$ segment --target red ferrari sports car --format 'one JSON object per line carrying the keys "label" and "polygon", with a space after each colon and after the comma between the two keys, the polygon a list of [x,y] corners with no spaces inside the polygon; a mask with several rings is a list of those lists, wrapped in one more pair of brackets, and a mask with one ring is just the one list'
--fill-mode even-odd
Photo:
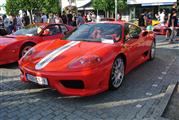
{"label": "red ferrari sports car", "polygon": [[41,85],[47,85],[55,89],[59,92],[65,95],[83,96],[87,96],[96,94],[104,91],[108,89],[117,89],[121,84],[124,78],[125,73],[126,74],[135,67],[144,62],[150,59],[154,59],[155,55],[155,36],[154,32],[142,31],[141,28],[133,24],[125,22],[114,22],[104,22],[83,24],[77,29],[73,31],[65,36],[64,40],[54,40],[50,42],[44,42],[35,46],[25,54],[19,62],[19,67],[22,73],[21,76],[21,80],[25,82],[32,82],[37,83]]}
{"label": "red ferrari sports car", "polygon": [[156,35],[166,35],[166,32],[169,28],[166,26],[162,26],[161,24],[157,24],[159,25],[154,26],[153,32],[154,31]]}
{"label": "red ferrari sports car", "polygon": [[1,37],[0,38],[0,65],[5,64],[6,64],[18,61],[30,48],[39,43],[44,41],[48,41],[53,39],[62,38],[64,37],[64,33],[66,33],[69,31],[73,30],[73,27],[62,24],[34,24],[26,27],[17,31],[14,33],[13,34]]}
{"label": "red ferrari sports car", "polygon": [[[163,25],[163,27],[161,24],[157,24],[159,25],[154,26],[154,30],[152,31],[154,31],[156,35],[166,35],[167,30],[171,30],[167,25]],[[179,19],[178,22],[176,29],[177,29],[177,33],[179,34]]]}

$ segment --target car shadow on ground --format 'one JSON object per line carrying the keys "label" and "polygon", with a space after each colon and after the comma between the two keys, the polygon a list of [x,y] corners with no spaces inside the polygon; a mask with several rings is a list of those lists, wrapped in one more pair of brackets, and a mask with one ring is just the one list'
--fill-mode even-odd
{"label": "car shadow on ground", "polygon": [[18,62],[14,62],[16,63],[4,64],[5,65],[0,65],[0,68],[13,69],[19,68],[18,67]]}

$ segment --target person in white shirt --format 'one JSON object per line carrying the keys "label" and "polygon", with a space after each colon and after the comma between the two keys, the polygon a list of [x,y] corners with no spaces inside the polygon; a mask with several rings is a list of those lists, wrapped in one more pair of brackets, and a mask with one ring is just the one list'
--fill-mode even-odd
{"label": "person in white shirt", "polygon": [[47,23],[48,21],[48,20],[47,16],[43,13],[41,18],[43,23]]}
{"label": "person in white shirt", "polygon": [[165,20],[165,12],[164,8],[160,14],[159,15],[160,23],[163,27],[164,26]]}

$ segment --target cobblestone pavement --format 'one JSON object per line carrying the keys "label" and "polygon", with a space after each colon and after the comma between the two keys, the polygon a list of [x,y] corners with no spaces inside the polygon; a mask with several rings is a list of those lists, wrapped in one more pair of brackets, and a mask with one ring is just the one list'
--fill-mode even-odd
{"label": "cobblestone pavement", "polygon": [[146,118],[150,118],[152,116],[157,116],[157,106],[160,102],[168,85],[179,80],[179,48],[178,43],[170,45],[166,42],[161,37],[157,37],[157,52],[156,59],[153,61],[144,63],[128,74],[125,79],[120,89],[113,91],[108,91],[94,96],[86,97],[74,97],[64,96],[51,89],[42,87],[34,84],[28,84],[20,82],[19,77],[20,72],[17,67],[17,64],[13,64],[0,66],[0,120],[28,120],[26,119],[33,120],[45,119],[56,120],[121,120],[137,120]]}

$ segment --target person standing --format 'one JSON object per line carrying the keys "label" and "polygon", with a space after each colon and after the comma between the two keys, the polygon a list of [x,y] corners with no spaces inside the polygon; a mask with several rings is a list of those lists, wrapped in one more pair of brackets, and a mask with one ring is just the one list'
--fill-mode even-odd
{"label": "person standing", "polygon": [[67,17],[68,25],[72,25],[72,22],[73,16],[71,12],[71,10],[68,15],[67,13]]}
{"label": "person standing", "polygon": [[8,34],[10,34],[10,22],[9,17],[8,19],[6,15],[3,16],[3,21],[4,27]]}
{"label": "person standing", "polygon": [[28,17],[26,13],[25,12],[22,19],[23,25],[24,26],[26,26],[30,24],[30,20],[29,15]]}
{"label": "person standing", "polygon": [[53,24],[55,23],[55,18],[53,14],[49,14],[48,23]]}
{"label": "person standing", "polygon": [[56,14],[54,18],[55,20],[55,22],[56,24],[63,23],[63,21],[61,17],[57,14]]}
{"label": "person standing", "polygon": [[78,18],[77,16],[76,23],[77,27],[78,27],[86,22],[84,20],[80,13],[78,13]]}
{"label": "person standing", "polygon": [[[173,43],[177,33],[176,29],[178,20],[177,17],[177,4],[175,3],[172,8],[168,16],[168,22],[167,20],[168,26],[170,29],[170,34],[168,33],[166,37],[167,37],[168,40],[169,38],[169,43]],[[169,33],[169,30],[168,31]]]}
{"label": "person standing", "polygon": [[87,22],[91,22],[92,21],[91,14],[92,13],[88,12],[87,17]]}
{"label": "person standing", "polygon": [[62,17],[61,15],[63,23],[66,24],[67,24],[67,17],[64,11],[63,10]]}
{"label": "person standing", "polygon": [[139,16],[139,25],[140,27],[144,27],[145,26],[144,13],[141,13]]}
{"label": "person standing", "polygon": [[42,18],[41,16],[42,22],[43,23],[47,23],[48,21],[47,15],[44,13],[42,13]]}
{"label": "person standing", "polygon": [[18,29],[16,27],[17,25],[17,19],[15,15],[12,15],[12,29],[13,27],[12,31],[14,32]]}
{"label": "person standing", "polygon": [[159,15],[159,20],[161,25],[164,26],[165,20],[165,10],[163,9]]}
{"label": "person standing", "polygon": [[92,22],[95,22],[96,20],[96,14],[95,16],[94,11],[91,16],[92,20]]}
{"label": "person standing", "polygon": [[16,17],[17,21],[16,29],[18,30],[22,28],[23,24],[22,25],[22,20],[20,16],[18,16]]}
{"label": "person standing", "polygon": [[34,18],[34,23],[41,23],[42,21],[41,17],[39,13],[35,13]]}

